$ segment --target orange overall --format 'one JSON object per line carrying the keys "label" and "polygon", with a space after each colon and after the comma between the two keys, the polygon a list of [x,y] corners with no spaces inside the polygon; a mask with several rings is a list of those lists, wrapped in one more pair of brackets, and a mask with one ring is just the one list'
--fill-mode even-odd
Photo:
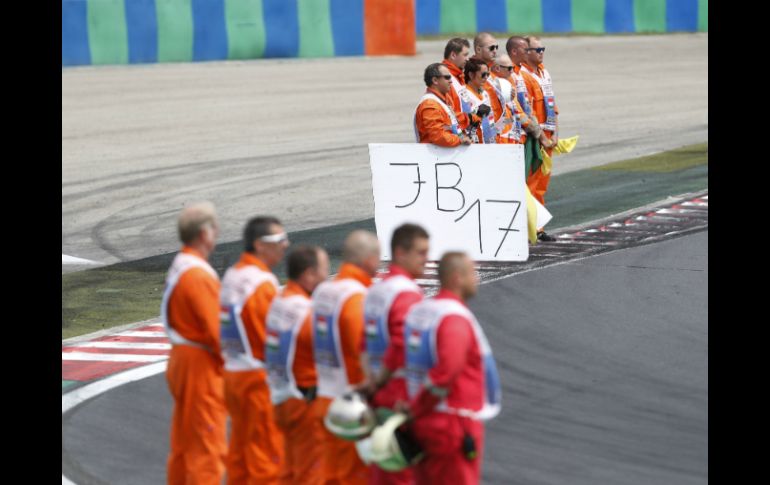
{"label": "orange overall", "polygon": [[[430,143],[446,147],[454,147],[460,145],[461,141],[459,136],[451,132],[449,128],[452,124],[452,120],[441,105],[437,101],[430,99],[426,99],[419,104],[416,110],[415,117],[415,124],[419,139],[419,143]],[[432,88],[427,88],[426,93],[430,93],[436,96],[443,101],[450,110],[454,110],[448,98]]]}
{"label": "orange overall", "polygon": [[[523,75],[529,93],[533,101],[532,106],[533,111],[539,123],[545,123],[547,116],[545,102],[545,97],[541,87],[537,80],[528,72],[516,70]],[[542,170],[537,170],[533,173],[528,175],[527,184],[532,194],[541,204],[545,205],[544,197],[550,181],[551,173],[543,175]],[[543,131],[548,138],[552,140],[554,132],[544,129]],[[552,156],[553,148],[545,149],[549,156]],[[542,74],[543,64],[538,66],[539,74]],[[558,107],[554,106],[555,113],[558,115]]]}
{"label": "orange overall", "polygon": [[[171,291],[166,308],[167,324],[190,344],[174,344],[171,350],[166,373],[167,382],[174,401],[171,429],[170,452],[167,463],[169,485],[202,484],[219,485],[225,469],[224,462],[227,450],[226,439],[226,413],[223,394],[222,361],[219,351],[219,280],[200,267],[192,267],[183,273]],[[180,253],[204,260],[199,252],[189,247],[184,247]]]}
{"label": "orange overall", "polygon": [[[274,406],[275,421],[284,434],[285,450],[284,475],[281,482],[287,484],[320,485],[324,483],[323,455],[323,424],[313,412],[312,405],[304,399],[290,398]],[[294,359],[292,367],[292,373],[297,387],[307,389],[316,387],[317,377],[313,355],[311,314],[308,312],[296,337]],[[289,279],[281,296],[286,298],[297,295],[309,300],[309,294],[295,281]]]}
{"label": "orange overall", "polygon": [[[474,116],[467,113],[463,113],[461,107],[461,103],[457,89],[457,85],[453,81],[452,87],[446,97],[450,105],[454,111],[461,129],[466,129],[471,121],[478,121],[477,117]],[[445,59],[442,63],[449,71],[460,86],[465,86],[464,72],[448,60]]]}
{"label": "orange overall", "polygon": [[[352,386],[359,384],[364,380],[364,372],[360,361],[361,347],[364,325],[364,295],[359,293],[352,296],[344,303],[337,322],[347,378],[348,383]],[[324,426],[324,458],[326,470],[326,484],[368,484],[369,468],[359,458],[354,442],[341,439],[333,435]],[[371,277],[360,268],[349,263],[343,263],[335,280],[354,279],[367,288],[372,284]],[[319,396],[313,402],[313,408],[317,418],[321,423],[332,401],[331,397]]]}
{"label": "orange overall", "polygon": [[[225,401],[231,420],[231,431],[227,462],[228,484],[262,484],[279,483],[284,444],[282,434],[275,424],[265,368],[242,370],[228,370],[227,363],[224,374],[225,386]],[[277,292],[274,282],[266,281],[257,286],[251,294],[246,297],[240,316],[248,338],[253,358],[263,362],[265,341],[265,319],[271,302]],[[257,257],[249,253],[243,253],[240,260],[229,271],[242,271],[253,265],[263,272],[271,274],[269,268]],[[228,274],[223,279],[223,294],[228,288]]]}

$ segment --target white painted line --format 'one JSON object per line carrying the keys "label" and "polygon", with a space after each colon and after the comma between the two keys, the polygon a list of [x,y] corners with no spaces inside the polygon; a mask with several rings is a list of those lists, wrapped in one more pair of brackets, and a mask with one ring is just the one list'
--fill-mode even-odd
{"label": "white painted line", "polygon": [[152,355],[130,354],[113,354],[97,353],[75,352],[62,352],[62,360],[97,361],[122,362],[155,362],[168,359],[168,355]]}
{"label": "white painted line", "polygon": [[85,342],[71,347],[84,348],[93,348],[116,349],[137,349],[160,350],[170,350],[172,344],[162,343],[151,343],[129,342]]}
{"label": "white painted line", "polygon": [[102,264],[102,263],[95,261],[79,258],[72,256],[62,254],[62,264],[85,264],[89,265],[94,264]]}
{"label": "white painted line", "polygon": [[439,280],[419,279],[414,280],[420,285],[427,286],[439,286]]}
{"label": "white painted line", "polygon": [[122,332],[115,335],[115,336],[136,337],[159,338],[168,338],[165,332],[140,331],[125,331],[127,332]]}
{"label": "white painted line", "polygon": [[[96,382],[74,390],[66,394],[62,395],[62,414],[83,402],[118,386],[131,382],[139,380],[164,372],[166,369],[166,362],[160,362],[125,371]],[[75,485],[75,483],[68,479],[62,473],[62,485]]]}
{"label": "white painted line", "polygon": [[62,344],[70,344],[79,342],[88,341],[105,336],[114,336],[117,332],[134,330],[138,328],[153,327],[159,325],[158,329],[162,329],[162,324],[157,324],[155,321],[159,320],[159,316],[151,319],[147,320],[108,328],[87,334],[77,336],[62,340]]}

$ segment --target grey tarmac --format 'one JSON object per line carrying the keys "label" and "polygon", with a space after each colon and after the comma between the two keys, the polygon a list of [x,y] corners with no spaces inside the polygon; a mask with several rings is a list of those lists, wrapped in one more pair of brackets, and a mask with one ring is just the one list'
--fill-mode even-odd
{"label": "grey tarmac", "polygon": [[[426,65],[441,60],[445,41],[420,41],[415,57],[348,57],[321,59],[274,59],[243,61],[62,68],[62,253],[107,264],[176,251],[175,217],[184,204],[203,199],[213,200],[220,211],[223,241],[239,240],[244,220],[258,213],[278,214],[291,232],[370,218],[373,210],[367,143],[374,142],[413,142],[413,110],[424,89],[421,76]],[[708,140],[708,33],[637,36],[546,37],[546,64],[553,76],[563,136],[581,135],[576,152],[554,159],[554,175]]]}
{"label": "grey tarmac", "polygon": [[[625,249],[517,275],[481,286],[470,306],[482,323],[495,353],[503,385],[503,412],[487,425],[484,455],[484,483],[542,485],[555,483],[633,485],[648,483],[692,485],[708,483],[708,230],[657,243]],[[116,389],[80,405],[62,417],[62,473],[80,485],[103,484],[127,485],[164,482],[171,402],[163,373]]]}

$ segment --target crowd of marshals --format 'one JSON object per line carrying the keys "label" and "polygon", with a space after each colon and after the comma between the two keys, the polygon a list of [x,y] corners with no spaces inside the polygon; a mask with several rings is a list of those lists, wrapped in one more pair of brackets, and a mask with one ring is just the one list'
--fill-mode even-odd
{"label": "crowd of marshals", "polygon": [[[443,62],[430,64],[424,71],[424,81],[427,88],[415,111],[414,126],[416,140],[421,143],[430,143],[446,147],[475,143],[504,143],[524,145],[526,178],[527,189],[543,206],[551,175],[549,166],[544,168],[541,147],[549,158],[558,142],[558,111],[550,74],[543,64],[545,48],[538,37],[511,36],[505,44],[507,55],[499,53],[499,45],[493,34],[482,32],[473,39],[473,57],[470,42],[462,38],[453,38],[446,44]],[[538,240],[549,241],[556,240],[539,228]]]}
{"label": "crowd of marshals", "polygon": [[[178,233],[183,246],[169,269],[162,304],[162,317],[172,346],[166,376],[174,400],[168,468],[168,484],[288,484],[473,484],[480,482],[485,422],[500,411],[500,383],[490,345],[480,324],[465,303],[475,294],[478,282],[472,261],[463,252],[446,252],[438,263],[439,293],[426,299],[416,280],[423,275],[429,251],[429,234],[419,225],[405,224],[395,230],[390,241],[392,262],[385,274],[379,274],[380,242],[372,232],[354,231],[343,242],[343,262],[337,274],[329,280],[329,257],[321,247],[304,245],[289,249],[288,236],[278,218],[265,216],[248,220],[243,232],[243,254],[221,279],[208,262],[218,235],[217,215],[211,203],[188,205],[178,218]],[[527,189],[543,205],[551,173],[542,169],[542,150],[550,156],[558,140],[558,112],[550,75],[543,65],[544,48],[539,38],[511,36],[505,44],[507,55],[498,53],[499,44],[490,33],[479,33],[471,43],[459,37],[447,42],[443,61],[428,65],[423,76],[427,88],[414,114],[416,141],[448,147],[474,143],[524,144]],[[288,280],[283,288],[271,270],[285,258]],[[365,429],[365,433],[347,433],[345,427]],[[554,240],[541,229],[538,239]]]}
{"label": "crowd of marshals", "polygon": [[[321,247],[306,245],[292,247],[279,219],[259,216],[248,221],[243,232],[243,252],[238,262],[226,270],[222,280],[208,262],[219,232],[215,207],[207,202],[187,206],[177,219],[182,248],[169,269],[162,304],[162,317],[172,345],[166,376],[174,402],[167,472],[169,484],[282,484],[479,484],[484,444],[484,421],[500,412],[500,384],[491,350],[482,328],[465,303],[476,291],[478,280],[472,261],[463,252],[446,252],[438,263],[439,293],[427,299],[416,280],[424,275],[430,244],[429,234],[419,225],[405,224],[395,229],[390,242],[392,262],[384,274],[378,274],[381,244],[373,233],[360,230],[349,233],[343,243],[343,262],[337,274],[329,279],[329,257]],[[352,438],[329,427],[327,420],[345,418],[346,403],[354,407],[359,400],[368,414],[355,415],[342,426],[364,425],[366,416],[378,416],[364,435]],[[285,258],[288,280],[282,288],[271,269]],[[401,466],[391,467],[393,457],[400,459]],[[374,454],[384,446],[390,455]],[[372,453],[366,454],[363,442],[368,442]]]}

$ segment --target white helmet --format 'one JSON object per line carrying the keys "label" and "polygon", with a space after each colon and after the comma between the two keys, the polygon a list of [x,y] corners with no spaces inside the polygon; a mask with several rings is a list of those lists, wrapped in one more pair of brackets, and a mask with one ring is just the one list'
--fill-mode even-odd
{"label": "white helmet", "polygon": [[356,441],[368,435],[376,425],[376,418],[373,411],[360,394],[352,391],[334,399],[329,407],[324,420],[325,427],[334,435],[345,440]]}
{"label": "white helmet", "polygon": [[407,415],[400,413],[396,413],[389,417],[384,423],[373,430],[370,437],[371,443],[368,448],[368,458],[380,468],[391,472],[403,470],[421,459],[423,454],[414,440],[397,429],[407,420]]}

